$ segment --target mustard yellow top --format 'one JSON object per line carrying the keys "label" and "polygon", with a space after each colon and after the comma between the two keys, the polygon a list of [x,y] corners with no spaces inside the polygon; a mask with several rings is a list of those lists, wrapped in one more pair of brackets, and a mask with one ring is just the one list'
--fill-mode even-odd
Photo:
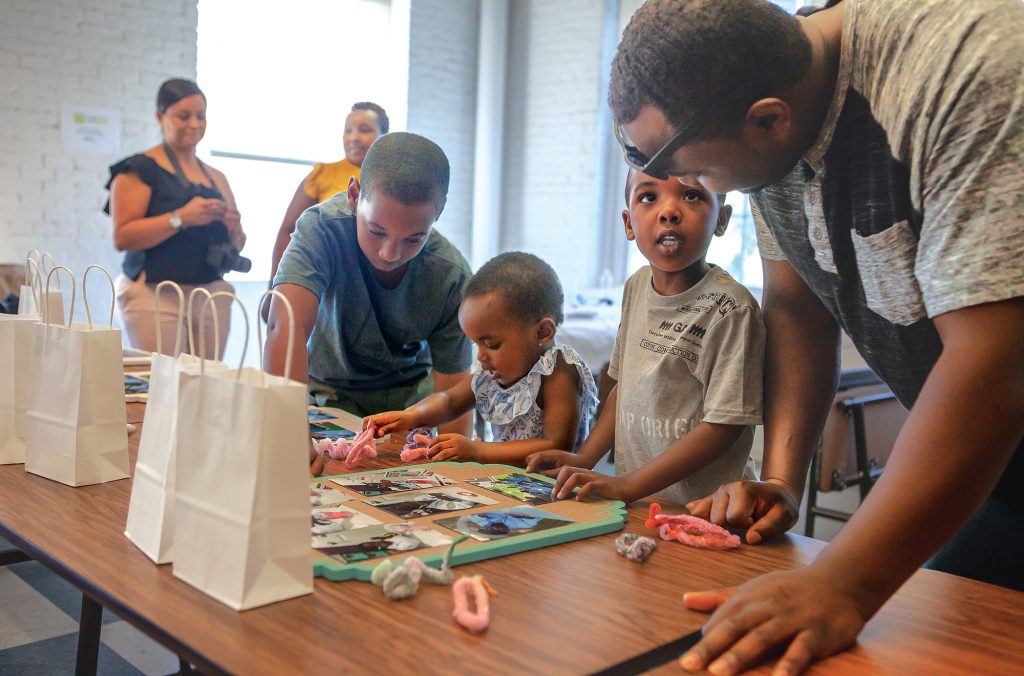
{"label": "mustard yellow top", "polygon": [[338,192],[347,190],[350,177],[354,176],[358,179],[360,175],[360,168],[348,160],[344,159],[338,162],[330,163],[317,163],[303,182],[303,190],[306,195],[319,203],[325,201]]}

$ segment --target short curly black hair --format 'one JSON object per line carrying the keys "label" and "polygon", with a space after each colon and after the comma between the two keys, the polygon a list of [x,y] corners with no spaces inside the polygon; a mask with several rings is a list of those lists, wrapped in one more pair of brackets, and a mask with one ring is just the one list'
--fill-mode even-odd
{"label": "short curly black hair", "polygon": [[510,315],[525,322],[535,322],[549,316],[558,326],[562,323],[564,298],[560,282],[553,268],[541,258],[525,252],[505,252],[489,260],[472,276],[463,293],[464,298],[477,297],[493,293],[500,294]]}
{"label": "short curly black hair", "polygon": [[644,105],[652,105],[664,113],[672,125],[677,129],[742,83],[754,83],[750,96],[721,105],[703,138],[739,124],[751,102],[794,84],[806,73],[811,61],[811,46],[797,19],[767,0],[648,0],[633,16],[625,30],[612,64],[608,100],[617,124],[632,122]]}
{"label": "short curly black hair", "polygon": [[394,132],[382,136],[373,142],[367,152],[361,168],[360,176],[361,198],[368,198],[375,194],[384,194],[406,205],[421,204],[431,201],[443,206],[449,188],[450,166],[444,151],[434,142],[422,136],[407,132]]}
{"label": "short curly black hair", "polygon": [[387,134],[389,130],[389,119],[385,109],[381,106],[372,102],[364,101],[353,104],[350,112],[354,112],[358,110],[366,110],[376,113],[378,117],[381,135]]}

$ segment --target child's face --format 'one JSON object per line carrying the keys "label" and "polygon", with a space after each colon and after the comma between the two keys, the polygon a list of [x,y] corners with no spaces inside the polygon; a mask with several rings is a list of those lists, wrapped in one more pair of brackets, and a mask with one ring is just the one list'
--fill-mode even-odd
{"label": "child's face", "polygon": [[358,197],[355,203],[358,241],[361,250],[375,269],[382,272],[393,272],[402,268],[421,251],[427,240],[439,212],[438,206],[433,202],[428,202],[408,205],[377,190],[375,194]]}
{"label": "child's face", "polygon": [[680,276],[699,279],[705,271],[705,255],[715,232],[723,233],[731,211],[729,207],[719,208],[716,195],[698,183],[686,184],[673,177],[663,181],[631,170],[629,180],[628,209],[622,213],[627,240],[634,240],[643,256],[649,261],[656,276]]}
{"label": "child's face", "polygon": [[553,324],[549,318],[536,323],[525,323],[509,314],[501,297],[495,293],[464,298],[460,307],[459,322],[465,334],[478,347],[478,359],[483,369],[490,372],[492,378],[502,386],[512,385],[526,375],[541,355],[547,331],[546,321]]}
{"label": "child's face", "polygon": [[351,112],[346,119],[343,137],[343,142],[346,159],[358,166],[361,165],[370,146],[381,134],[380,121],[376,112],[364,109],[360,109]]}

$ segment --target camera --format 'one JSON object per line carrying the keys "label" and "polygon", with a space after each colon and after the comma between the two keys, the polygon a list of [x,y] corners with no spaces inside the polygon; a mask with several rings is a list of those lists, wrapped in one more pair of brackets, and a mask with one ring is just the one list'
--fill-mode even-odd
{"label": "camera", "polygon": [[252,263],[251,259],[240,255],[239,251],[229,243],[225,243],[211,244],[208,249],[206,259],[206,263],[218,271],[222,275],[230,271],[236,271],[244,273],[248,273],[251,269]]}

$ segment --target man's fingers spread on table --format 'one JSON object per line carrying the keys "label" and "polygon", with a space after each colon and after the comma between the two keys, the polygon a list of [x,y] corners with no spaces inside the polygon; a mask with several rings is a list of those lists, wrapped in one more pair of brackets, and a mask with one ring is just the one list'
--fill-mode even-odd
{"label": "man's fingers spread on table", "polygon": [[689,609],[702,612],[709,612],[713,611],[728,600],[736,590],[733,586],[728,588],[720,588],[703,591],[691,592],[684,593],[683,598],[684,605]]}
{"label": "man's fingers spread on table", "polygon": [[[712,673],[730,674],[736,672],[735,668],[729,669],[730,665],[737,660],[735,656],[730,657],[724,654],[734,643],[748,631],[750,627],[745,623],[753,621],[756,616],[752,615],[733,615],[717,624],[714,628],[709,629],[705,628],[705,633],[702,639],[680,659],[680,665],[685,669],[692,671],[708,668],[714,662],[719,662],[720,670]],[[720,656],[724,657],[726,661],[722,662]]]}
{"label": "man's fingers spread on table", "polygon": [[772,676],[795,676],[805,671],[815,657],[824,657],[824,655],[816,655],[815,643],[817,643],[812,632],[808,630],[802,632],[796,636],[772,671]]}
{"label": "man's fingers spread on table", "polygon": [[[759,622],[708,666],[710,672],[728,674],[740,672],[754,667],[774,648],[792,638],[793,630],[788,620],[781,618],[769,619],[771,614],[762,614]],[[741,620],[738,624],[751,624]]]}

